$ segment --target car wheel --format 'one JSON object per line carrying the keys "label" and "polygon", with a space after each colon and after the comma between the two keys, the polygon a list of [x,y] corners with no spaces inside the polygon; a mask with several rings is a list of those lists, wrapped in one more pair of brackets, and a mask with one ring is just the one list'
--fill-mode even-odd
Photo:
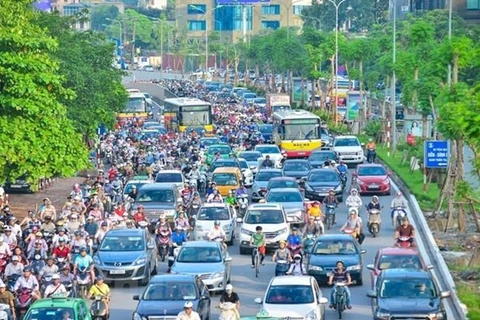
{"label": "car wheel", "polygon": [[229,246],[232,246],[234,242],[234,232],[233,230],[230,238],[230,241],[229,241],[225,243]]}
{"label": "car wheel", "polygon": [[151,278],[151,274],[149,270],[150,269],[147,269],[148,271],[145,276],[141,281],[140,279],[140,284],[144,286],[146,286],[149,282]]}
{"label": "car wheel", "polygon": [[248,254],[248,250],[244,248],[243,249],[240,245],[239,249],[239,253],[242,255],[244,255]]}
{"label": "car wheel", "polygon": [[156,275],[158,272],[158,266],[156,262],[155,261],[155,265],[151,273],[151,275]]}

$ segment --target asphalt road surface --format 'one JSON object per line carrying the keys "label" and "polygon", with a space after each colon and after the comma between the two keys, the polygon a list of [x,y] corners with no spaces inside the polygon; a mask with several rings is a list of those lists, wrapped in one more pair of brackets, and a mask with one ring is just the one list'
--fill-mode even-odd
{"label": "asphalt road surface", "polygon": [[[265,266],[261,268],[259,278],[255,278],[253,269],[250,268],[250,255],[239,255],[238,243],[230,247],[229,252],[233,259],[232,264],[232,283],[235,292],[239,294],[242,306],[240,312],[242,316],[255,315],[262,307],[254,302],[255,298],[263,296],[270,280],[274,273],[274,263],[267,257]],[[379,236],[374,239],[368,234],[362,246],[368,252],[364,255],[363,286],[351,286],[352,300],[352,310],[347,310],[344,315],[344,319],[366,320],[372,318],[370,299],[366,297],[366,291],[370,289],[370,275],[365,265],[373,262],[374,257],[378,249],[393,245],[393,231],[390,218],[390,204],[393,196],[380,196],[380,201],[384,208],[382,213],[383,223]],[[132,319],[132,315],[137,302],[132,300],[132,295],[143,293],[144,287],[133,287],[129,288],[112,288],[111,319],[120,320]],[[328,232],[332,233],[337,232],[347,217],[347,208],[343,202],[337,211],[337,226]],[[337,314],[326,307],[326,319],[337,319]],[[166,262],[159,264],[159,275],[166,272]],[[331,289],[329,286],[322,287],[323,295],[328,297]],[[212,319],[218,319],[218,312],[212,307]],[[212,296],[212,306],[218,302],[219,296]],[[372,197],[367,196],[362,198],[364,203],[368,203]],[[366,214],[363,209],[361,217],[366,225]],[[395,190],[391,193],[395,195]]]}

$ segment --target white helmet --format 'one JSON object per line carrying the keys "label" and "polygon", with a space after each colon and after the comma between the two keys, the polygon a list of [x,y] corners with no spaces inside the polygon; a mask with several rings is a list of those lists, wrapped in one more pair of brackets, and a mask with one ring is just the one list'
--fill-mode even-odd
{"label": "white helmet", "polygon": [[231,291],[229,292],[233,291],[233,286],[231,284],[227,284],[225,288],[225,291]]}
{"label": "white helmet", "polygon": [[193,303],[191,301],[187,301],[186,303],[185,301],[184,308],[192,308],[193,307]]}

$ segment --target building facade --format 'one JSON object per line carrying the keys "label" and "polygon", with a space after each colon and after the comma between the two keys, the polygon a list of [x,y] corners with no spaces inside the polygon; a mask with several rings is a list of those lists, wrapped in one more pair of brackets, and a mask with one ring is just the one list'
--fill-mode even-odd
{"label": "building facade", "polygon": [[257,2],[256,3],[250,2],[243,5],[238,5],[239,1],[226,2],[230,0],[177,0],[176,5],[176,19],[178,28],[187,32],[188,37],[195,38],[204,38],[206,34],[215,31],[220,32],[221,38],[225,41],[230,41],[237,42],[244,39],[248,41],[249,37],[256,34],[266,29],[277,29],[281,27],[301,27],[303,23],[301,12],[305,6],[311,5],[311,0],[276,0]]}
{"label": "building facade", "polygon": [[390,18],[393,18],[393,12],[392,8],[395,3],[397,18],[401,19],[405,18],[407,14],[414,13],[419,13],[432,10],[440,9],[444,9],[448,10],[450,4],[449,1],[452,1],[452,10],[467,21],[474,23],[480,23],[480,0],[390,0]]}

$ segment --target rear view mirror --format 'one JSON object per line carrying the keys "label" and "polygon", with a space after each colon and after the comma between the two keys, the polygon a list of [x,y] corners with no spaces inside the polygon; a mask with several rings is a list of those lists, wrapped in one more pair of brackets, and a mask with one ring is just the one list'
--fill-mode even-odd
{"label": "rear view mirror", "polygon": [[366,294],[367,297],[372,298],[376,298],[377,296],[376,292],[373,290],[368,290]]}
{"label": "rear view mirror", "polygon": [[367,251],[364,249],[363,248],[360,252],[361,254],[365,254]]}
{"label": "rear view mirror", "polygon": [[137,301],[141,300],[140,299],[139,295],[134,295],[133,298],[133,300]]}
{"label": "rear view mirror", "polygon": [[442,291],[440,294],[440,298],[447,298],[451,296],[451,292],[449,291]]}
{"label": "rear view mirror", "polygon": [[261,298],[258,298],[254,299],[254,302],[258,304],[261,304],[262,303],[262,299]]}

